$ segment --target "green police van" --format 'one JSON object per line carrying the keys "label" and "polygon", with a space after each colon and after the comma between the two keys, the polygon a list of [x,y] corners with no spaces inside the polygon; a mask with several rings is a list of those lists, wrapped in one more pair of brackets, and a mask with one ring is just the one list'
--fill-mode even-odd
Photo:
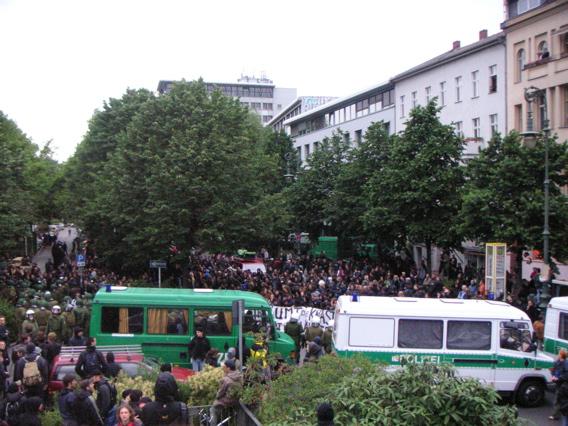
{"label": "green police van", "polygon": [[90,335],[97,338],[97,345],[121,345],[140,344],[144,354],[181,366],[190,366],[187,347],[197,327],[202,328],[210,341],[212,347],[219,350],[219,362],[223,360],[229,347],[237,347],[238,337],[238,327],[233,319],[232,305],[235,300],[244,300],[243,329],[247,347],[252,346],[254,333],[262,331],[268,334],[269,351],[273,354],[278,353],[291,362],[291,354],[295,349],[294,343],[290,336],[277,330],[269,303],[261,295],[251,292],[204,289],[192,289],[131,288],[122,286],[109,286],[98,291],[93,301],[90,328]]}

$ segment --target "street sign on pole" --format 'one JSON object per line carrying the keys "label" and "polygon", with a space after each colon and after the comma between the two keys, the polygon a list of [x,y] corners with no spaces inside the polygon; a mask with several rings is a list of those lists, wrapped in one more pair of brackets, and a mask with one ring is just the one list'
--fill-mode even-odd
{"label": "street sign on pole", "polygon": [[77,268],[78,267],[80,268],[85,267],[85,255],[81,254],[78,254],[76,257]]}
{"label": "street sign on pole", "polygon": [[167,262],[163,260],[150,260],[149,267],[153,269],[158,269],[158,280],[159,288],[161,288],[161,270],[167,268]]}
{"label": "street sign on pole", "polygon": [[506,261],[507,247],[505,243],[486,243],[486,266],[485,270],[486,278],[486,288],[489,293],[490,298],[506,300],[506,269],[507,271]]}
{"label": "street sign on pole", "polygon": [[167,262],[163,260],[150,260],[150,262],[149,267],[153,269],[165,269],[167,266]]}

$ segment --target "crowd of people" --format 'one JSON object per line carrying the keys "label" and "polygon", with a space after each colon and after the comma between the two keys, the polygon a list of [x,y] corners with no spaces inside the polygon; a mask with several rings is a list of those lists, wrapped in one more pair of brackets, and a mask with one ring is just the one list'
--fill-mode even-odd
{"label": "crowd of people", "polygon": [[[122,400],[113,395],[111,383],[104,377],[116,375],[111,362],[100,360],[100,368],[85,372],[86,356],[96,347],[89,337],[90,308],[94,294],[103,285],[129,285],[134,279],[103,270],[91,262],[79,270],[58,242],[47,242],[66,253],[47,262],[43,271],[27,257],[11,263],[9,256],[0,256],[0,297],[15,307],[13,314],[17,329],[11,333],[5,317],[0,317],[0,418],[9,425],[34,424],[39,412],[50,402],[46,389],[51,364],[63,345],[88,346],[83,358],[83,367],[64,378],[64,388],[57,403],[66,425],[95,424],[124,425],[153,424],[144,422],[144,407],[155,407],[160,416],[183,413],[182,405],[169,405],[171,397],[161,400],[151,402],[137,390],[122,396]],[[363,259],[332,260],[324,257],[286,255],[273,259],[263,250],[266,270],[249,271],[241,269],[239,257],[221,254],[192,253],[185,265],[171,261],[170,276],[177,287],[189,288],[233,289],[256,292],[262,295],[274,306],[301,306],[333,310],[339,296],[352,294],[382,296],[481,299],[498,298],[485,287],[483,271],[467,266],[463,270],[454,256],[446,256],[441,267],[442,274],[430,274],[424,263],[418,268],[399,259],[389,264]],[[297,363],[303,348],[305,353],[304,362],[310,362],[331,351],[331,322],[324,330],[316,319],[305,328],[293,317],[284,329],[296,342]],[[508,298],[508,302],[526,311],[532,321],[537,321],[541,315],[537,309],[539,278],[536,273]],[[199,330],[188,348],[194,370],[200,371],[204,363],[216,364],[217,358]],[[224,365],[228,377],[234,377],[240,363],[233,348],[228,365]],[[263,346],[255,345],[250,351],[262,354]],[[144,273],[141,279],[151,283],[151,276]],[[213,421],[220,414],[212,410]],[[97,400],[91,398],[96,388]]]}

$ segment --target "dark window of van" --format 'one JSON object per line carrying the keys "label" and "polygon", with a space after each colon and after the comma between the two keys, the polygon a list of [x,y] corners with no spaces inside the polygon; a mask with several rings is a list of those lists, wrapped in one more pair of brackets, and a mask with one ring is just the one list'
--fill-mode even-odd
{"label": "dark window of van", "polygon": [[250,310],[246,309],[243,315],[243,333],[251,332],[256,333],[261,332],[262,329],[267,330],[267,326],[269,322],[268,315],[265,310],[258,309]]}
{"label": "dark window of van", "polygon": [[133,334],[141,334],[143,331],[143,326],[144,310],[140,307],[102,307],[101,322],[101,333],[108,333]]}
{"label": "dark window of van", "polygon": [[200,328],[205,332],[205,335],[215,336],[216,335],[231,335],[232,329],[232,311],[212,310],[196,310],[194,313],[194,330]]}
{"label": "dark window of van", "polygon": [[442,349],[443,331],[443,321],[437,320],[421,320],[399,319],[398,340],[398,347],[403,348],[430,349]]}
{"label": "dark window of van", "polygon": [[558,336],[559,338],[564,340],[568,340],[568,314],[564,313],[560,313],[559,324],[559,331]]}
{"label": "dark window of van", "polygon": [[491,322],[473,321],[448,321],[447,332],[447,349],[468,350],[489,350],[491,347]]}

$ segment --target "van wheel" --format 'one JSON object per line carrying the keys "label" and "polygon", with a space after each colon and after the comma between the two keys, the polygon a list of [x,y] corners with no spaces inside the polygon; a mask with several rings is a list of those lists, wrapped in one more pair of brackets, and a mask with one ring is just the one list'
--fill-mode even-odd
{"label": "van wheel", "polygon": [[539,380],[526,380],[521,383],[518,389],[516,395],[516,400],[518,404],[524,407],[536,407],[542,405],[545,399],[545,385]]}

